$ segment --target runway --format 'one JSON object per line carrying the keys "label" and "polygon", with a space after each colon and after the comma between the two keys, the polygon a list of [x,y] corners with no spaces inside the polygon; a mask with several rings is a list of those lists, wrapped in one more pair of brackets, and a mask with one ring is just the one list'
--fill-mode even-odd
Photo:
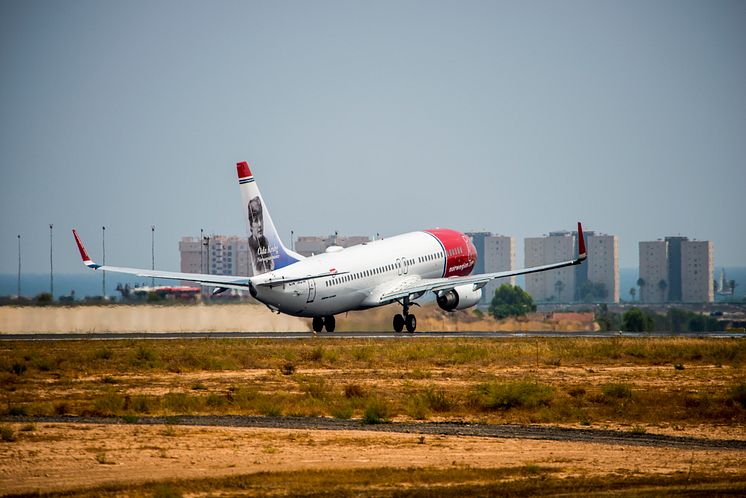
{"label": "runway", "polygon": [[601,338],[624,337],[630,338],[651,337],[673,337],[729,339],[746,337],[745,333],[718,332],[700,333],[688,332],[684,333],[654,332],[645,333],[617,331],[598,332],[588,331],[553,332],[538,331],[532,332],[506,332],[484,331],[454,332],[429,332],[401,333],[377,331],[325,332],[314,334],[308,331],[284,332],[172,332],[164,333],[143,331],[122,333],[117,332],[105,333],[48,333],[0,334],[0,341],[58,341],[81,340],[120,340],[135,339],[158,340],[191,339],[259,339],[266,340],[339,339],[416,340],[420,338],[470,338],[495,339],[518,338]]}

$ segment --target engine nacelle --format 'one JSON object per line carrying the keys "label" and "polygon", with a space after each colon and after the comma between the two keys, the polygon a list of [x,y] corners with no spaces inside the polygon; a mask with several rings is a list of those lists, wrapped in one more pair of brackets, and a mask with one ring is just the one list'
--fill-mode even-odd
{"label": "engine nacelle", "polygon": [[473,306],[477,304],[481,298],[482,294],[482,289],[473,290],[473,284],[467,284],[456,287],[444,293],[437,297],[437,303],[441,309],[447,311],[462,310]]}

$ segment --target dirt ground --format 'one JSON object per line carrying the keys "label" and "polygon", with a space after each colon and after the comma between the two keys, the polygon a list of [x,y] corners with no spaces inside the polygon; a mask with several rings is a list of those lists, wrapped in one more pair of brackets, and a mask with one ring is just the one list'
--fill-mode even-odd
{"label": "dirt ground", "polygon": [[534,465],[556,469],[556,476],[578,476],[671,474],[679,472],[742,474],[746,464],[746,451],[726,450],[684,450],[665,448],[493,438],[337,431],[171,426],[46,424],[36,424],[33,430],[22,431],[22,424],[11,424],[16,431],[17,441],[0,443],[0,490],[2,494],[84,488],[119,482],[133,483],[159,480],[225,476],[261,472],[388,467],[433,467],[470,466],[484,468],[516,467]]}
{"label": "dirt ground", "polygon": [[253,332],[280,331],[309,331],[308,320],[273,313],[264,306],[231,304],[227,305],[176,305],[158,306],[154,305],[80,306],[67,307],[57,306],[44,307],[36,306],[21,307],[9,306],[0,307],[0,333],[33,333],[37,332],[60,333],[141,332],[196,332],[235,331]]}
{"label": "dirt ground", "polygon": [[[0,306],[0,333],[27,333],[44,332],[48,333],[159,332],[261,332],[310,331],[310,319],[275,314],[263,305],[240,304],[136,305],[89,306]],[[598,326],[591,320],[578,320],[575,314],[569,314],[567,319],[549,317],[539,313],[520,319],[495,320],[489,317],[478,318],[470,310],[451,313],[444,312],[431,304],[417,309],[418,331],[548,331],[595,330]],[[392,316],[400,311],[396,307],[388,306],[363,312],[351,312],[337,317],[337,330],[342,331],[390,331]]]}

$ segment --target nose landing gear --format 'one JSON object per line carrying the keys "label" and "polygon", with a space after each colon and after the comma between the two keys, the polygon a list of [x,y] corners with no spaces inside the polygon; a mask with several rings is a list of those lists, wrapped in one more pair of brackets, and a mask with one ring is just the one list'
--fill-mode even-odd
{"label": "nose landing gear", "polygon": [[335,329],[336,321],[334,315],[323,317],[314,317],[312,321],[312,327],[314,334],[322,331],[325,326],[327,332],[333,332]]}

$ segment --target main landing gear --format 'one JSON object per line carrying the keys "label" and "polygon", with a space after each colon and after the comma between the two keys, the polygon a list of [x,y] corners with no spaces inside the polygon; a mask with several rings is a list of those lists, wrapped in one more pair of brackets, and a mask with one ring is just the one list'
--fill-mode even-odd
{"label": "main landing gear", "polygon": [[398,333],[402,332],[405,326],[409,333],[414,333],[416,328],[417,321],[415,315],[409,313],[409,305],[406,300],[403,305],[403,314],[396,314],[393,319],[393,323],[394,331]]}
{"label": "main landing gear", "polygon": [[314,317],[312,321],[312,327],[314,334],[322,331],[325,326],[327,332],[334,332],[336,323],[334,315],[324,317]]}

